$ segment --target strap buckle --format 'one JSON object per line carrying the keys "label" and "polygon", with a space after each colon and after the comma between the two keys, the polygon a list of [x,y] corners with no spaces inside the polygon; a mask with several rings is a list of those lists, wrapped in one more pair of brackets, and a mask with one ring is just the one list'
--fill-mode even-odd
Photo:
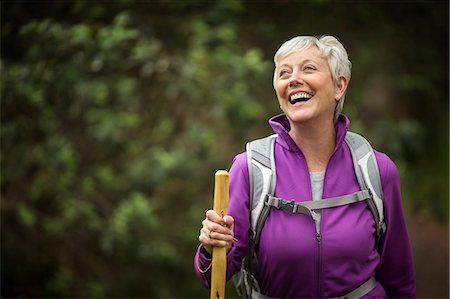
{"label": "strap buckle", "polygon": [[298,206],[297,206],[295,201],[293,200],[289,201],[280,201],[279,204],[279,208],[283,209],[284,210],[289,212],[296,213],[297,211]]}
{"label": "strap buckle", "polygon": [[281,201],[277,198],[269,194],[266,194],[265,197],[264,204],[267,206],[272,206],[278,209],[280,209],[280,205]]}

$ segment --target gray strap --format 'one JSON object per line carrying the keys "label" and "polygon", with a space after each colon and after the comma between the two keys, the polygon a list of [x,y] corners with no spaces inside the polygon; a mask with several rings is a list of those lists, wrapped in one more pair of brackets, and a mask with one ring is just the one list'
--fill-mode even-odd
{"label": "gray strap", "polygon": [[343,296],[332,298],[333,299],[358,299],[364,296],[374,289],[377,283],[376,279],[372,276],[371,278],[356,289],[349,293]]}
{"label": "gray strap", "polygon": [[[349,293],[343,296],[335,297],[329,299],[358,299],[362,297],[367,294],[374,289],[377,283],[376,278],[372,277],[356,289]],[[257,291],[253,291],[252,294],[252,298],[257,299],[274,299],[276,298],[266,296]]]}
{"label": "gray strap", "polygon": [[313,210],[316,209],[321,209],[335,207],[353,203],[365,200],[371,197],[369,190],[363,190],[354,193],[342,196],[329,198],[317,201],[312,201],[304,202],[303,205]]}
{"label": "gray strap", "polygon": [[255,291],[253,291],[252,294],[252,298],[255,299],[277,299],[277,298],[266,296],[259,292]]}
{"label": "gray strap", "polygon": [[369,142],[364,137],[352,132],[346,132],[345,140],[351,152],[356,176],[361,189],[362,190],[367,189],[371,190],[373,197],[367,201],[369,207],[375,219],[376,224],[377,244],[379,239],[379,238],[384,232],[386,228],[384,220],[383,194],[378,167],[373,150]]}
{"label": "gray strap", "polygon": [[264,205],[265,194],[273,194],[276,182],[274,155],[274,145],[277,134],[267,137],[249,142],[246,147],[249,174],[250,190],[250,200],[251,224],[253,235],[256,234],[259,215],[260,215]]}
{"label": "gray strap", "polygon": [[351,194],[342,196],[325,199],[317,201],[308,201],[302,202],[288,201],[272,196],[267,196],[265,203],[267,205],[293,213],[302,213],[310,216],[315,219],[317,216],[314,210],[336,207],[358,202],[371,198],[371,194],[369,190],[365,190],[359,191]]}
{"label": "gray strap", "polygon": [[[373,190],[378,197],[381,198],[383,197],[380,178],[378,168],[372,148],[369,142],[362,136],[353,132],[347,132],[345,139],[346,143],[348,144],[351,151],[354,159],[354,166],[357,167],[359,166],[358,171],[359,173],[361,170],[360,161],[370,152],[370,158],[368,162],[369,174],[368,180],[372,183]],[[358,181],[362,180],[359,184],[365,185],[366,189],[368,186],[364,182],[364,177],[361,173],[361,175],[358,179]]]}
{"label": "gray strap", "polygon": [[[262,229],[264,223],[267,218],[270,211],[270,206],[264,205],[264,207],[263,208],[256,224],[253,246],[254,246],[259,243],[261,233]],[[253,247],[252,250],[254,249]]]}
{"label": "gray strap", "polygon": [[[243,267],[246,283],[252,284],[251,290],[258,289],[258,285],[257,280],[253,275],[258,272],[255,254],[256,243],[258,244],[263,225],[270,211],[270,207],[265,205],[264,201],[267,194],[273,195],[276,184],[276,175],[274,153],[276,134],[250,142],[246,145],[250,185],[250,209],[251,233],[249,245],[249,251],[247,256],[243,262]],[[245,288],[249,291],[249,285]]]}

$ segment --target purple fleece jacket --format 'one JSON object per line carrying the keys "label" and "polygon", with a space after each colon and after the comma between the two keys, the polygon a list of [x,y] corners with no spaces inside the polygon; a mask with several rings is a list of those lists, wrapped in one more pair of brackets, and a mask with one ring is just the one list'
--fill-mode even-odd
{"label": "purple fleece jacket", "polygon": [[[260,244],[256,250],[260,271],[260,282],[261,292],[266,296],[278,298],[326,298],[344,295],[352,291],[374,275],[377,281],[377,286],[363,298],[415,298],[415,278],[411,250],[403,213],[399,176],[396,166],[385,154],[375,151],[377,161],[380,173],[384,197],[385,218],[387,229],[381,240],[379,248],[375,251],[375,221],[365,202],[322,210],[320,229],[322,238],[320,244],[316,240],[316,230],[315,223],[309,216],[302,214],[293,214],[272,208],[262,230]],[[300,202],[312,200],[310,177],[304,155],[289,135],[289,123],[285,115],[281,114],[270,119],[269,123],[278,135],[275,147],[275,161],[277,173],[275,196]],[[234,218],[234,234],[238,240],[227,254],[227,280],[240,270],[242,260],[248,252],[249,246],[250,215],[249,206],[249,178],[246,154],[242,153],[236,156],[230,170],[229,185],[230,198],[228,214]],[[350,151],[344,140],[349,124],[348,118],[341,114],[336,125],[336,147],[328,163],[325,174],[322,199],[344,195],[359,191],[359,187],[355,174]],[[210,270],[203,274],[198,270],[197,262],[201,269],[206,269],[211,261],[200,244],[195,257],[194,266],[196,274],[203,284],[208,288],[210,280]]]}

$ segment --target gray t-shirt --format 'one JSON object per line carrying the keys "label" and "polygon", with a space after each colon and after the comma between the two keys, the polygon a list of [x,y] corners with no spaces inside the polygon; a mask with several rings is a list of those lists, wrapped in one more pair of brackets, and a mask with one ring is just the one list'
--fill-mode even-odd
{"label": "gray t-shirt", "polygon": [[312,187],[312,191],[313,199],[314,201],[322,199],[323,186],[325,171],[321,171],[323,172],[310,172],[310,178]]}
{"label": "gray t-shirt", "polygon": [[[323,187],[325,171],[321,171],[323,172],[310,172],[310,177],[312,189],[313,201],[321,200],[322,199]],[[316,222],[316,227],[317,231],[320,231],[321,209],[317,211],[318,218]]]}

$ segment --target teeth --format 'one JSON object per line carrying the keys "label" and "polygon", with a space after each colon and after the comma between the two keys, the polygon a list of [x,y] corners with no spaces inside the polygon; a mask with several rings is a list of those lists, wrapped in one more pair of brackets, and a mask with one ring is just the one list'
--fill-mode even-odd
{"label": "teeth", "polygon": [[305,92],[301,92],[299,93],[298,93],[291,95],[290,99],[293,100],[299,99],[302,98],[310,99],[313,96]]}

